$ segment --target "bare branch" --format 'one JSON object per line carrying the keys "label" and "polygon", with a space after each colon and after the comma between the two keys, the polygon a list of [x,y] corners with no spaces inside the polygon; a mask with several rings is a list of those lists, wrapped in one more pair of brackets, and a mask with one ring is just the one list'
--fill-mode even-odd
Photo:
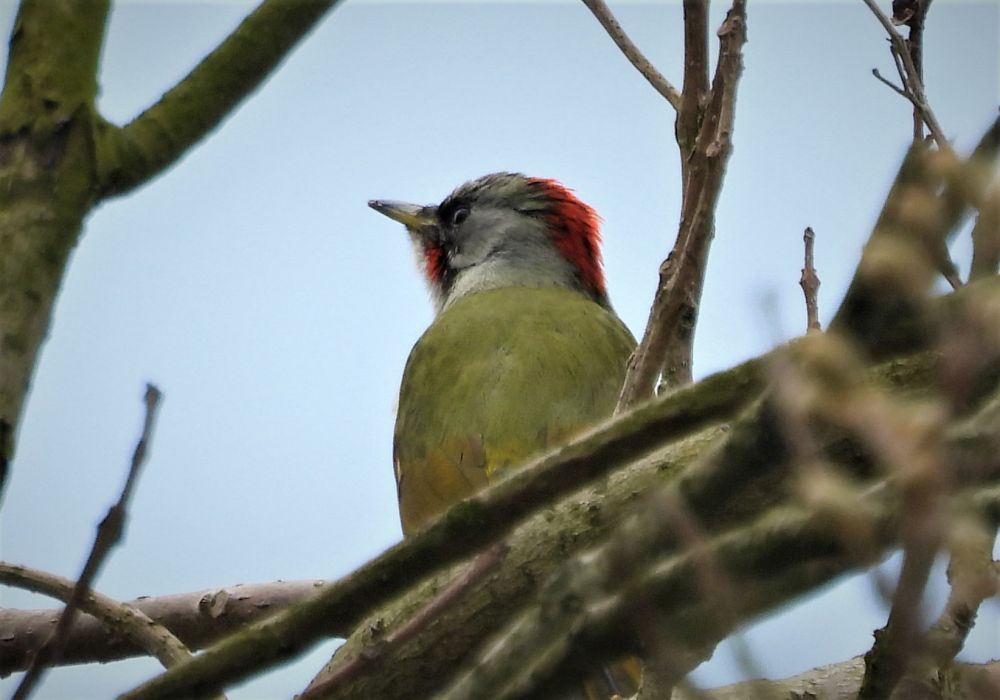
{"label": "bare branch", "polygon": [[688,181],[688,167],[691,155],[695,148],[705,106],[705,100],[709,90],[708,13],[708,0],[683,0],[684,22],[684,77],[682,98],[676,121],[676,135],[681,158],[682,181],[685,185]]}
{"label": "bare branch", "polygon": [[924,91],[921,70],[914,62],[914,58],[906,41],[898,32],[891,21],[878,6],[876,0],[863,0],[882,25],[890,39],[894,60],[902,60],[901,76],[904,82],[905,95],[912,103],[916,112],[927,126],[939,148],[945,152],[950,152],[951,148],[928,102]]}
{"label": "bare branch", "polygon": [[49,641],[37,653],[11,699],[22,700],[27,698],[44,673],[46,668],[56,662],[61,654],[83,598],[90,594],[93,582],[110,551],[120,541],[127,514],[127,507],[141,468],[145,460],[154,425],[161,394],[153,384],[147,384],[145,395],[145,416],[141,435],[134,451],[125,484],[117,502],[113,505],[99,525],[96,538],[82,572],[75,585],[71,596]]}
{"label": "bare branch", "polygon": [[[169,630],[132,605],[114,600],[92,589],[88,594],[79,600],[79,610],[100,620],[105,638],[109,630],[116,636],[133,644],[147,654],[156,658],[167,668],[191,657],[191,653]],[[68,603],[72,597],[75,585],[72,581],[52,574],[21,566],[0,562],[0,583],[51,596]],[[4,643],[4,653],[9,653],[8,645]],[[18,634],[12,631],[7,634]]]}
{"label": "bare branch", "polygon": [[714,233],[715,207],[719,197],[730,152],[736,92],[742,69],[742,47],[746,40],[745,0],[735,0],[719,30],[720,52],[707,105],[702,106],[701,122],[691,162],[687,167],[679,231],[673,249],[660,268],[660,280],[643,337],[632,357],[616,410],[621,411],[651,397],[662,372],[677,377],[680,385],[691,380],[691,368],[669,368],[665,365],[670,358],[690,358],[690,351],[683,348],[691,344],[702,290],[709,246]]}
{"label": "bare branch", "polygon": [[[860,656],[845,661],[818,667],[792,677],[779,680],[765,680],[761,679],[744,681],[710,691],[707,695],[690,695],[682,690],[674,695],[673,700],[702,700],[706,697],[710,700],[744,700],[757,691],[761,697],[803,700],[817,698],[824,700],[856,700],[863,671],[863,661]],[[995,661],[983,665],[969,664],[954,664],[952,668],[959,677],[969,679],[963,686],[972,690],[981,685],[980,678],[991,676],[1000,676],[1000,663]],[[995,687],[992,692],[973,693],[969,696],[983,699],[996,696]],[[935,694],[927,697],[941,698]]]}
{"label": "bare branch", "polygon": [[667,101],[675,110],[679,108],[681,97],[677,90],[669,82],[638,49],[624,31],[607,5],[601,0],[583,0],[584,4],[588,7],[628,60]]}
{"label": "bare branch", "polygon": [[882,76],[878,68],[873,68],[872,73],[874,77],[887,86],[899,95],[907,99],[910,99],[910,95],[904,90],[889,80]]}
{"label": "bare branch", "polygon": [[[316,595],[319,591],[332,584],[319,580],[303,580],[239,585],[154,597],[148,596],[125,602],[128,607],[136,610],[170,630],[190,649],[201,649],[225,635]],[[60,610],[20,610],[5,608],[0,610],[0,638],[3,642],[3,653],[0,657],[0,677],[26,669],[32,657],[50,636],[58,621]],[[89,614],[83,614],[74,623],[59,663],[70,664],[114,661],[147,653],[144,649],[120,637],[108,635],[104,623]]]}
{"label": "bare branch", "polygon": [[820,286],[820,280],[816,271],[814,261],[814,245],[815,235],[810,226],[804,230],[804,263],[799,282],[804,294],[807,314],[807,331],[821,331],[821,325],[819,321],[818,302],[818,290]]}
{"label": "bare branch", "polygon": [[[681,103],[675,122],[675,135],[680,154],[682,193],[682,210],[685,203],[692,201],[692,174],[703,168],[703,159],[694,157],[705,114],[709,92],[708,0],[686,0],[683,4],[684,20],[684,80]],[[678,297],[677,301],[684,309],[663,352],[661,374],[655,394],[690,383],[693,378],[693,342],[704,275]],[[661,279],[685,272],[685,268],[694,269],[707,263],[707,246],[699,239],[691,240],[694,227],[680,226],[673,249],[661,269]],[[696,251],[704,249],[701,261],[691,259],[686,251]]]}
{"label": "bare branch", "polygon": [[[906,12],[904,17],[897,16],[894,8],[893,22],[898,23],[905,23],[909,28],[909,35],[906,42],[907,51],[916,70],[916,76],[922,85],[924,80],[923,67],[923,33],[926,16],[932,0],[915,0],[912,7]],[[924,116],[918,108],[913,110],[913,140],[920,140],[924,138]]]}

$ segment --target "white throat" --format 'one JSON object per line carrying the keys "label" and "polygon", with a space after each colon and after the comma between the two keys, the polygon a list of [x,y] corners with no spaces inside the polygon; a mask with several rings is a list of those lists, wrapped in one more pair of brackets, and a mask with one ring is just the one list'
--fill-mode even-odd
{"label": "white throat", "polygon": [[477,292],[507,287],[528,287],[532,288],[561,287],[579,290],[579,284],[571,266],[559,256],[548,259],[512,260],[502,254],[497,254],[473,266],[463,269],[458,272],[450,289],[444,294],[435,299],[435,305],[438,313],[446,309],[458,299]]}

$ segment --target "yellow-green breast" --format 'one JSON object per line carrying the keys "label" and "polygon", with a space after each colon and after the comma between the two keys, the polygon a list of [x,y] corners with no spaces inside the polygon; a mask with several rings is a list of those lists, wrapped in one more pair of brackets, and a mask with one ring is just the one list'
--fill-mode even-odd
{"label": "yellow-green breast", "polygon": [[403,374],[395,432],[394,457],[403,530],[407,535],[538,451],[558,444],[612,413],[635,340],[615,314],[579,292],[563,288],[506,287],[463,296],[442,311],[413,348]]}

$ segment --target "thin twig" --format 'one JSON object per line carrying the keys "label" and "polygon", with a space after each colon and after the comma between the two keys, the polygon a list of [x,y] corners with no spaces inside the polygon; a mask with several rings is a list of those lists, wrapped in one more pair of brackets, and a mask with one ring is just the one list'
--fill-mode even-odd
{"label": "thin twig", "polygon": [[804,263],[799,282],[804,294],[807,313],[807,331],[821,331],[818,308],[818,290],[821,283],[815,268],[814,259],[814,245],[815,235],[811,227],[806,227],[804,231]]}
{"label": "thin twig", "polygon": [[626,34],[606,4],[601,0],[583,0],[584,4],[588,7],[629,61],[668,102],[676,110],[680,108],[681,95],[641,52]]}
{"label": "thin twig", "polygon": [[882,76],[878,68],[873,68],[872,73],[874,77],[898,94],[907,99],[911,99],[908,93],[894,83]]}
{"label": "thin twig", "polygon": [[882,25],[889,37],[895,59],[902,61],[903,70],[901,71],[905,89],[905,95],[911,102],[930,132],[938,146],[943,152],[951,152],[951,147],[927,100],[924,90],[921,72],[914,61],[906,41],[895,28],[892,22],[877,5],[876,0],[863,0]]}
{"label": "thin twig", "polygon": [[110,509],[98,527],[97,535],[87,560],[51,638],[35,657],[11,699],[22,700],[28,697],[44,673],[46,668],[59,658],[83,598],[90,594],[93,582],[111,549],[120,542],[127,513],[127,506],[142,466],[145,461],[161,396],[160,392],[153,384],[147,384],[144,400],[145,404],[145,417],[141,435],[134,451],[126,481],[118,500]]}

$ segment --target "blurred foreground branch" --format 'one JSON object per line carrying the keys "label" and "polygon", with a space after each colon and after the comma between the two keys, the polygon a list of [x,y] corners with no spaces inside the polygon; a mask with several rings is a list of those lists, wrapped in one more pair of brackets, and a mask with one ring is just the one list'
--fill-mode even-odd
{"label": "blurred foreground branch", "polygon": [[[241,632],[130,693],[133,698],[176,697],[208,692],[284,661],[328,635],[354,630],[313,689],[338,676],[334,697],[406,698],[448,691],[458,697],[484,692],[544,693],[572,680],[594,661],[636,651],[640,642],[628,622],[639,613],[678,633],[678,647],[698,653],[710,647],[740,623],[846,571],[869,564],[902,540],[908,475],[896,467],[895,448],[917,449],[924,435],[907,416],[915,396],[934,404],[952,384],[964,386],[961,412],[938,411],[929,425],[951,486],[940,493],[944,510],[977,514],[991,528],[1000,520],[1000,401],[997,397],[1000,280],[985,279],[941,300],[930,299],[934,252],[955,222],[942,184],[959,164],[939,162],[918,145],[905,160],[836,322],[837,334],[811,334],[783,350],[806,381],[797,396],[799,416],[840,485],[827,499],[803,499],[803,474],[757,360],[619,416],[455,508],[428,529],[307,602]],[[958,383],[944,381],[955,346],[944,343],[947,319],[981,316],[988,341]],[[720,603],[693,587],[704,551],[749,594],[731,613],[720,617]],[[468,560],[491,543],[501,543],[506,554],[487,577],[451,587],[467,573]],[[701,534],[695,547],[676,531],[669,504],[680,504]],[[438,616],[425,613],[443,590],[451,590]],[[375,666],[355,661],[377,652],[383,660]],[[636,599],[649,601],[649,611],[630,610]]]}

